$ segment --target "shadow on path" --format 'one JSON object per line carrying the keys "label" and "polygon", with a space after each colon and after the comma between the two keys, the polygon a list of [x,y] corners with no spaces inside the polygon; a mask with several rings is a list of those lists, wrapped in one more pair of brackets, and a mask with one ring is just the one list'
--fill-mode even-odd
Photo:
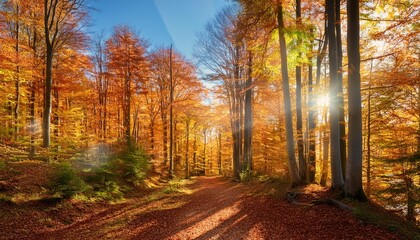
{"label": "shadow on path", "polygon": [[194,192],[190,195],[164,198],[151,203],[129,203],[114,206],[87,219],[73,224],[65,228],[50,232],[44,232],[38,235],[33,239],[177,239],[323,239],[399,239],[398,236],[373,226],[360,224],[350,213],[328,206],[320,205],[312,207],[305,207],[288,204],[286,200],[275,198],[269,195],[260,195],[246,194],[249,190],[246,185],[226,181],[221,177],[199,177],[196,182],[188,187]]}

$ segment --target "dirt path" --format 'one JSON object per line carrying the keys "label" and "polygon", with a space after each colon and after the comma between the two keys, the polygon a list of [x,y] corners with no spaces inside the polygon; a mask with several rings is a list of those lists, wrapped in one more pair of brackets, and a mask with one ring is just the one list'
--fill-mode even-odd
{"label": "dirt path", "polygon": [[247,186],[226,181],[219,177],[199,177],[195,183],[188,187],[193,191],[190,195],[171,197],[165,197],[154,201],[144,202],[129,202],[122,204],[116,204],[90,216],[83,220],[58,229],[51,229],[30,236],[34,239],[177,239],[303,239],[400,239],[396,235],[371,225],[363,224],[352,217],[351,213],[329,206],[320,205],[312,207],[306,207],[288,204],[284,199],[267,195],[247,194]]}

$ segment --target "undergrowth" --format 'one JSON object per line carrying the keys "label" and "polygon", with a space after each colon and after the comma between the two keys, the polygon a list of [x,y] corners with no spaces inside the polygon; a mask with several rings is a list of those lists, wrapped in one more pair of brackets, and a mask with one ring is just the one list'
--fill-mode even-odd
{"label": "undergrowth", "polygon": [[50,183],[49,189],[53,195],[57,195],[63,198],[70,198],[77,194],[87,191],[89,187],[84,181],[77,173],[75,169],[68,163],[59,163],[54,166],[55,170]]}
{"label": "undergrowth", "polygon": [[186,189],[186,185],[192,180],[186,179],[180,179],[177,178],[170,180],[167,185],[162,190],[162,192],[166,194],[177,193],[189,193],[187,187]]}
{"label": "undergrowth", "polygon": [[126,193],[137,187],[143,186],[144,180],[149,169],[149,159],[146,153],[141,149],[137,147],[129,147],[109,157],[107,161],[99,167],[88,169],[81,169],[69,163],[61,163],[56,165],[54,173],[51,179],[49,188],[52,194],[64,198],[76,198],[80,200],[91,199],[113,201],[122,199]]}
{"label": "undergrowth", "polygon": [[392,232],[396,232],[402,235],[406,239],[420,240],[420,229],[414,224],[406,221],[396,216],[390,214],[386,212],[382,212],[376,209],[368,203],[354,202],[354,209],[353,214],[359,219],[365,222],[373,224],[379,226]]}

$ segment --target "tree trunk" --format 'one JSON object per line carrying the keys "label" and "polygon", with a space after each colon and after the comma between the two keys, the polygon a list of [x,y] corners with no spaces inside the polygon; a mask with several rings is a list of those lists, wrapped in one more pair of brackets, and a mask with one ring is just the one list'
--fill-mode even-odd
{"label": "tree trunk", "polygon": [[120,126],[121,122],[121,112],[120,114],[121,110],[120,101],[118,101],[118,105],[117,118],[117,136],[119,140],[121,137],[121,130]]}
{"label": "tree trunk", "polygon": [[245,115],[244,144],[244,170],[252,171],[252,128],[253,124],[252,99],[252,54],[253,53],[249,52],[248,67],[248,78],[246,82],[245,89]]}
{"label": "tree trunk", "polygon": [[177,124],[176,115],[174,115],[173,120],[173,160],[172,171],[173,169],[173,174],[175,174],[175,170],[177,166],[177,164],[180,165],[181,163],[179,160],[179,149],[180,145],[179,138],[178,139],[175,135],[177,131]]}
{"label": "tree trunk", "polygon": [[[131,144],[131,82],[130,73],[127,74],[129,75],[125,77],[124,82],[124,88],[123,109],[123,120],[124,136],[129,147]],[[129,69],[128,72],[130,71]]]}
{"label": "tree trunk", "polygon": [[135,109],[133,117],[133,130],[131,135],[134,139],[134,143],[138,144],[138,139],[140,128],[139,122],[138,119],[139,112],[140,110],[138,105]]}
{"label": "tree trunk", "polygon": [[335,23],[335,27],[337,43],[337,62],[338,76],[337,80],[338,92],[339,116],[340,128],[340,157],[342,166],[342,170],[343,178],[345,178],[346,166],[346,161],[347,157],[345,125],[344,108],[343,82],[342,58],[343,58],[342,48],[341,29],[340,5],[340,0],[335,0],[335,16],[336,20]]}
{"label": "tree trunk", "polygon": [[222,173],[222,136],[221,131],[219,131],[218,136],[218,165],[219,175],[223,174]]}
{"label": "tree trunk", "polygon": [[321,186],[325,186],[327,185],[328,173],[328,169],[329,145],[329,137],[325,128],[325,132],[323,134],[322,146],[323,152],[321,170],[321,177],[320,184]]}
{"label": "tree trunk", "polygon": [[166,167],[168,160],[168,128],[167,113],[162,111],[166,111],[162,109],[161,117],[162,123],[162,128],[163,136],[162,134],[163,146],[163,162]]}
{"label": "tree trunk", "polygon": [[185,177],[188,178],[189,178],[189,155],[188,157],[189,151],[189,144],[190,126],[190,120],[189,118],[186,122],[186,135],[185,158]]}
{"label": "tree trunk", "polygon": [[28,158],[30,159],[34,159],[35,155],[35,105],[36,89],[34,76],[31,82],[30,107],[29,105],[30,110],[30,144]]}
{"label": "tree trunk", "polygon": [[367,187],[366,189],[367,197],[369,197],[371,192],[371,141],[371,78],[373,67],[373,60],[371,60],[370,73],[369,83],[368,90],[368,100],[367,98],[368,104],[367,102],[368,106],[367,112],[368,110],[367,117],[367,137],[366,142],[367,150],[366,154],[367,164],[367,169],[366,167],[367,174],[366,179],[367,177]]}
{"label": "tree trunk", "polygon": [[36,81],[39,79],[37,79],[35,74],[36,68],[37,50],[36,45],[37,47],[37,33],[36,28],[34,25],[32,34],[33,34],[32,38],[32,42],[31,40],[30,31],[28,31],[29,44],[28,44],[31,48],[33,52],[33,60],[32,71],[33,71],[30,85],[31,91],[29,102],[30,125],[30,144],[29,148],[28,157],[30,159],[34,159],[36,150],[35,145],[35,106],[36,94],[37,86]]}
{"label": "tree trunk", "polygon": [[198,175],[197,168],[197,135],[196,130],[194,134],[193,151],[193,158],[194,174],[197,175]]}
{"label": "tree trunk", "polygon": [[359,14],[359,0],[347,0],[348,30],[347,38],[348,52],[348,61],[349,75],[348,86],[349,98],[348,102],[349,108],[349,159],[347,164],[346,173],[345,192],[346,196],[356,198],[363,201],[366,198],[362,186],[362,124],[360,74],[360,52],[359,39],[360,35]]}
{"label": "tree trunk", "polygon": [[169,135],[170,133],[169,146],[169,175],[172,179],[174,173],[174,169],[173,152],[173,95],[174,91],[173,80],[172,61],[172,44],[170,48],[170,53],[169,58],[170,56],[169,62],[170,68],[169,66],[170,90],[170,100],[169,104],[170,110],[170,121],[169,119],[170,124]]}
{"label": "tree trunk", "polygon": [[326,0],[326,9],[328,17],[328,24],[329,52],[329,63],[330,85],[329,87],[330,101],[329,107],[330,111],[330,140],[331,164],[332,184],[332,188],[340,190],[344,187],[344,183],[342,171],[340,149],[340,126],[339,117],[338,94],[338,79],[337,56],[337,46],[335,30],[335,20],[336,22],[335,13],[334,0]]}
{"label": "tree trunk", "polygon": [[[327,29],[327,16],[325,12],[324,33],[324,37],[322,42],[321,40],[318,47],[318,51],[316,59],[316,76],[315,85],[320,88],[321,73],[322,65],[323,60],[326,54],[328,44]],[[328,170],[326,169],[328,165],[327,160],[328,162],[328,152],[329,140],[325,141],[326,136],[321,137],[320,143],[323,147],[321,169],[321,178],[320,182],[322,186],[326,185]],[[315,129],[316,125],[315,121],[316,117],[316,109],[313,109],[314,113],[313,118],[314,119],[313,126]],[[314,164],[314,168],[310,170],[310,175],[314,175],[313,171],[317,171]],[[327,119],[326,115],[324,119]],[[315,101],[314,99],[314,104],[316,104]],[[327,130],[324,130],[324,134],[325,132]],[[314,157],[315,159],[315,154]]]}
{"label": "tree trunk", "polygon": [[20,76],[19,78],[20,70],[18,65],[16,68],[16,72],[17,76],[16,77],[15,88],[16,92],[15,101],[15,105],[13,110],[14,114],[14,140],[16,141],[18,140],[19,132],[19,124],[20,115],[19,117],[20,101],[21,96],[20,91]]}
{"label": "tree trunk", "polygon": [[316,143],[315,139],[316,137],[315,133],[316,123],[315,117],[316,113],[315,107],[315,101],[313,81],[312,68],[312,61],[310,58],[308,69],[308,74],[309,96],[309,104],[308,119],[309,137],[308,160],[309,165],[308,178],[309,182],[312,183],[315,181],[316,167]]}
{"label": "tree trunk", "polygon": [[[53,98],[54,96],[53,106],[54,112],[52,121],[54,132],[53,130],[54,136],[55,143],[56,142],[58,142],[59,134],[59,129],[60,121],[58,111],[59,113],[59,96],[58,87],[55,85],[53,88]],[[57,153],[58,151],[58,143],[57,145]]]}
{"label": "tree trunk", "polygon": [[150,134],[151,154],[151,158],[152,160],[155,159],[155,152],[154,135],[155,135],[154,130],[155,125],[154,124],[154,118],[151,118],[151,120],[149,126]]}
{"label": "tree trunk", "polygon": [[239,54],[239,47],[237,44],[236,49],[236,56],[234,70],[234,85],[232,103],[233,107],[232,107],[231,124],[232,131],[233,149],[233,176],[236,180],[240,180],[240,173],[242,170],[241,162],[242,156],[242,139],[241,116],[241,95],[240,77]]}
{"label": "tree trunk", "polygon": [[15,25],[16,23],[16,30],[15,28],[16,33],[15,37],[16,43],[15,47],[16,61],[16,71],[15,88],[16,92],[15,99],[15,104],[13,112],[14,112],[14,138],[16,142],[18,140],[19,130],[19,123],[20,95],[20,43],[19,45],[20,37],[20,17],[19,4],[16,4],[16,9],[17,19]]}
{"label": "tree trunk", "polygon": [[407,186],[407,211],[406,220],[415,223],[416,221],[416,210],[415,212],[416,206],[416,200],[413,195],[412,191],[413,186]]}
{"label": "tree trunk", "polygon": [[[300,65],[301,51],[298,54],[297,64],[295,68],[296,76],[296,118],[297,140],[298,151],[299,173],[301,180],[306,180],[306,169],[307,171],[306,163],[304,155],[303,136],[302,127],[302,73],[302,68]],[[296,0],[296,22],[299,28],[301,25],[301,0]],[[298,47],[301,43],[299,36],[297,40]]]}
{"label": "tree trunk", "polygon": [[107,140],[107,125],[108,111],[107,107],[108,95],[108,80],[106,80],[106,88],[105,93],[103,97],[104,101],[103,99],[103,124],[102,128],[103,136],[102,134],[104,142],[108,141]]}
{"label": "tree trunk", "polygon": [[206,168],[207,154],[206,156],[207,152],[206,153],[207,149],[207,130],[205,127],[203,130],[203,159],[202,163],[204,174],[205,176],[206,174]]}
{"label": "tree trunk", "polygon": [[49,148],[50,144],[50,129],[51,119],[52,97],[52,68],[53,54],[53,50],[52,46],[48,43],[47,42],[46,51],[46,71],[45,80],[44,97],[44,101],[43,124],[43,147],[45,148]]}
{"label": "tree trunk", "polygon": [[279,35],[279,40],[281,60],[281,66],[283,87],[284,109],[285,114],[286,132],[287,149],[288,157],[288,163],[289,173],[291,178],[292,186],[300,185],[301,181],[296,162],[294,141],[293,126],[293,119],[292,114],[290,93],[289,84],[287,62],[287,48],[285,38],[285,29],[283,19],[283,11],[281,3],[277,7],[277,16]]}
{"label": "tree trunk", "polygon": [[[325,127],[323,127],[322,136],[322,157],[321,174],[321,178],[320,182],[321,186],[325,186],[327,185],[328,173],[328,169],[329,151],[329,147],[330,141],[328,132],[328,128],[326,126],[328,122],[328,109],[324,106],[322,110],[323,112],[323,123]],[[327,74],[326,72],[327,68],[325,63],[324,65],[324,73],[325,79],[327,78]],[[326,90],[327,86],[327,80],[325,80],[325,85],[324,87]]]}

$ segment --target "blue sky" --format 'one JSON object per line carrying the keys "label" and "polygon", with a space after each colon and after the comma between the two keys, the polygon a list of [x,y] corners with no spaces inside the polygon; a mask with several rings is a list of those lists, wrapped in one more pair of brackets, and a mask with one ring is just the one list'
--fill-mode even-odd
{"label": "blue sky", "polygon": [[90,12],[92,23],[91,31],[99,33],[104,30],[106,34],[111,33],[114,26],[121,24],[132,26],[138,31],[141,37],[149,41],[152,47],[168,46],[172,43],[176,49],[186,56],[188,59],[192,59],[193,48],[196,40],[196,32],[201,31],[206,23],[215,16],[216,13],[229,2],[226,0],[92,0],[89,5],[97,10]]}

